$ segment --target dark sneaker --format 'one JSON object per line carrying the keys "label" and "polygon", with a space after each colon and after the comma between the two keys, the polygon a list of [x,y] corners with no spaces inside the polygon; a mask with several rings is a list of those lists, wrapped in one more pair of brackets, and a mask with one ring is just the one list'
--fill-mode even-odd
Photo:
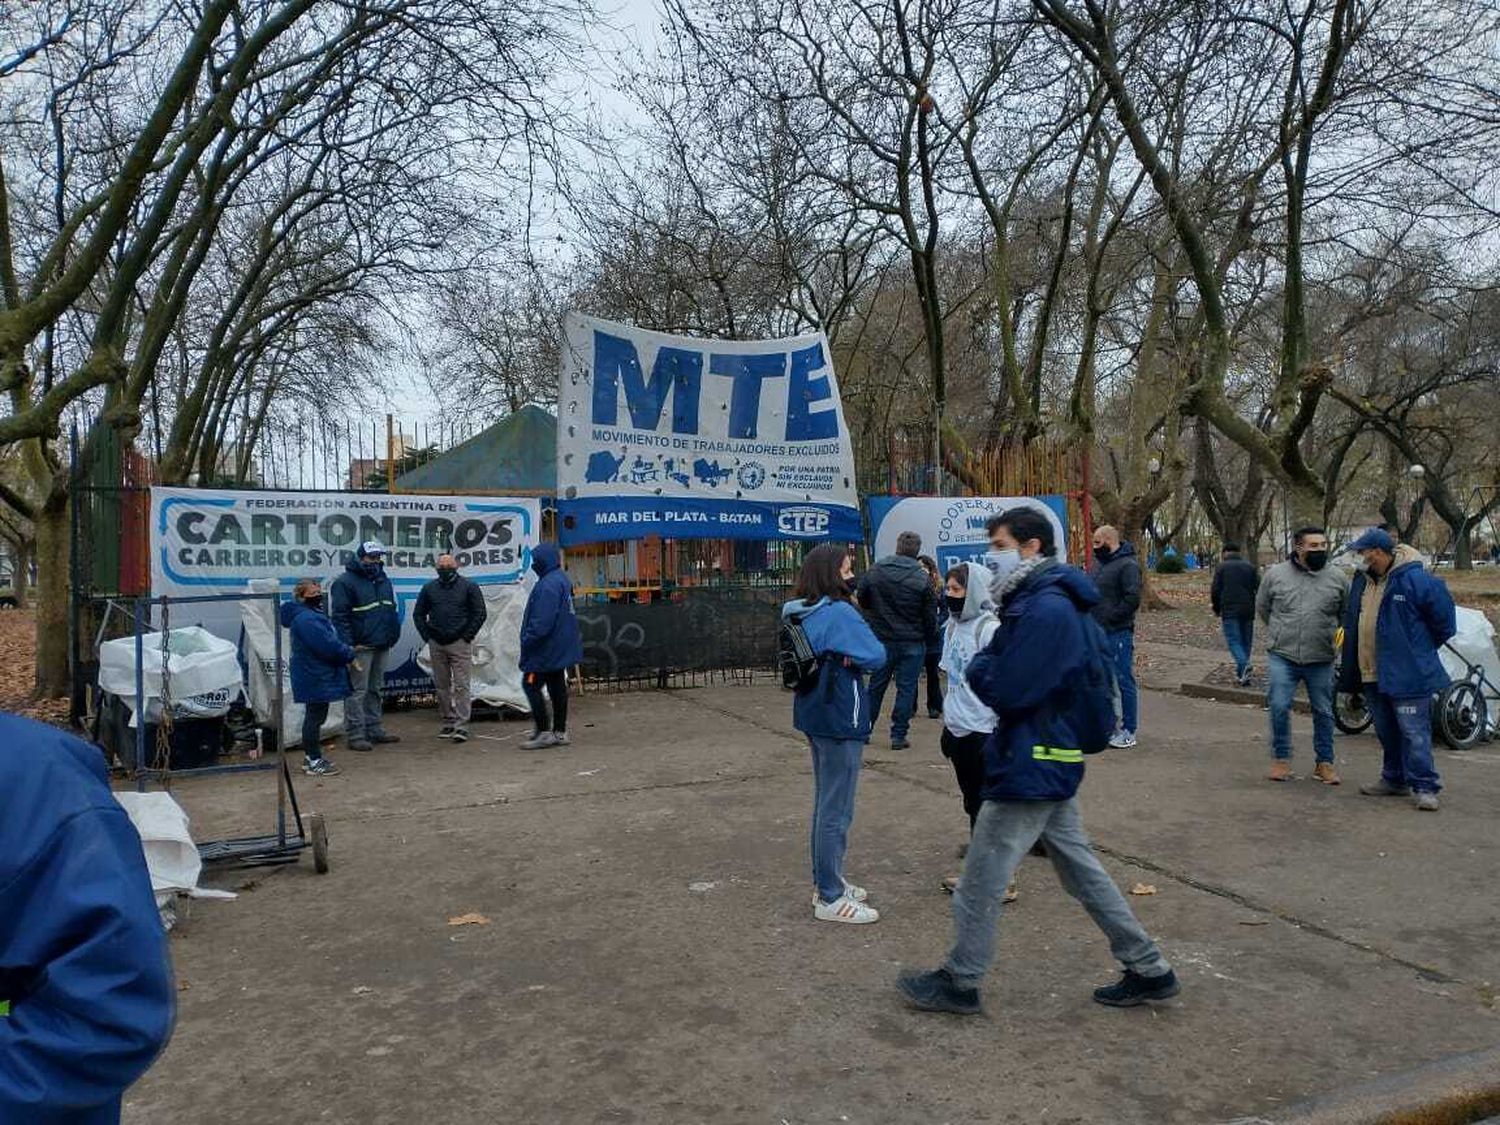
{"label": "dark sneaker", "polygon": [[444,724],[440,729],[438,733],[438,737],[445,738],[452,736],[455,730],[455,724]]}
{"label": "dark sneaker", "polygon": [[370,742],[377,744],[390,744],[401,742],[400,736],[384,732],[372,736]]}
{"label": "dark sneaker", "polygon": [[455,743],[460,743],[468,741],[470,736],[467,730],[461,726],[456,726],[450,733],[450,740]]}
{"label": "dark sneaker", "polygon": [[898,975],[897,988],[912,1006],[920,1010],[966,1015],[981,1014],[979,989],[960,987],[946,968],[928,972],[906,971]]}
{"label": "dark sneaker", "polygon": [[362,739],[355,739],[348,742],[348,749],[355,752],[369,752],[373,750],[373,746],[369,741]]}
{"label": "dark sneaker", "polygon": [[328,759],[320,757],[316,759],[304,759],[302,769],[305,774],[312,776],[330,776],[338,774],[340,771],[338,767]]}
{"label": "dark sneaker", "polygon": [[1095,1000],[1101,1004],[1117,1007],[1129,1007],[1168,999],[1177,995],[1181,989],[1174,972],[1170,970],[1162,976],[1146,977],[1127,969],[1116,984],[1096,989],[1093,994]]}
{"label": "dark sneaker", "polygon": [[1364,795],[1383,797],[1407,797],[1411,795],[1410,786],[1393,784],[1382,777],[1378,782],[1360,786],[1359,792]]}
{"label": "dark sneaker", "polygon": [[903,738],[899,739],[893,738],[890,745],[891,751],[900,751],[909,749],[910,745],[909,741]]}
{"label": "dark sneaker", "polygon": [[942,717],[942,711],[939,709],[929,709],[927,713],[929,719],[935,720]]}

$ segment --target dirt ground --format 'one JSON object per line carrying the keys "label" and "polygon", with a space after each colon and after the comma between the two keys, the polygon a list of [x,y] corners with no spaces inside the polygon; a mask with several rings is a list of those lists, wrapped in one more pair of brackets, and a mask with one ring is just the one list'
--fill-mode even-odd
{"label": "dirt ground", "polygon": [[[200,902],[172,939],[182,1005],[174,1042],[126,1101],[126,1125],[258,1125],[263,1122],[738,1122],[795,1125],[847,1122],[1209,1122],[1270,1115],[1294,1101],[1500,1040],[1493,811],[1500,796],[1500,745],[1438,756],[1448,789],[1438,816],[1356,794],[1354,783],[1377,775],[1378,747],[1367,735],[1339,741],[1344,787],[1266,783],[1263,712],[1146,691],[1141,748],[1094,759],[1081,797],[1097,846],[1122,887],[1149,883],[1158,893],[1131,899],[1185,982],[1180,1000],[1159,1010],[1104,1010],[1088,994],[1116,973],[1101,937],[1039,858],[1026,860],[986,992],[987,1016],[967,1021],[906,1011],[891,987],[900,966],[936,964],[949,938],[948,900],[938,888],[966,826],[933,721],[918,720],[910,752],[871,743],[852,836],[848,870],[885,913],[877,926],[844,928],[812,920],[806,842],[811,784],[806,749],[791,730],[787,697],[770,685],[589,696],[577,707],[572,750],[522,752],[523,724],[484,723],[465,747],[437,742],[430,711],[396,715],[401,745],[339,758],[344,775],[298,785],[304,805],[328,816],[334,869],[318,877],[309,863],[227,880],[246,889],[233,903]],[[176,788],[201,838],[268,830],[275,801],[270,775],[190,780]],[[1310,769],[1309,729],[1297,719],[1298,767]],[[470,913],[488,922],[450,925]]]}

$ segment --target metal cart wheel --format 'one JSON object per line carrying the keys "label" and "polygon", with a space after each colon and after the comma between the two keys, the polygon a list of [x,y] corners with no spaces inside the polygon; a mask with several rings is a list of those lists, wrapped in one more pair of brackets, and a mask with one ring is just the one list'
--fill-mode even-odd
{"label": "metal cart wheel", "polygon": [[1373,720],[1364,697],[1361,693],[1351,693],[1335,692],[1333,713],[1335,723],[1339,730],[1346,734],[1357,734],[1368,728]]}
{"label": "metal cart wheel", "polygon": [[1454,750],[1466,750],[1475,745],[1484,733],[1487,723],[1487,710],[1485,698],[1477,685],[1469,680],[1458,680],[1448,685],[1438,696],[1435,704],[1438,732],[1444,741]]}
{"label": "metal cart wheel", "polygon": [[321,813],[314,812],[307,815],[307,829],[312,848],[315,871],[319,874],[326,874],[329,870],[328,837],[325,819]]}

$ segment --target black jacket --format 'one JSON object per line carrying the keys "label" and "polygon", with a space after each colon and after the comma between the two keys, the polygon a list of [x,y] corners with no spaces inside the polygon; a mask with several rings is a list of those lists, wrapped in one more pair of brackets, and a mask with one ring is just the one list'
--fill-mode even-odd
{"label": "black jacket", "polygon": [[1100,593],[1100,601],[1092,609],[1092,615],[1106,632],[1132,630],[1140,603],[1141,579],[1135,549],[1131,543],[1124,542],[1103,562],[1097,563],[1092,576]]}
{"label": "black jacket", "polygon": [[936,594],[927,571],[915,557],[892,555],[877,561],[859,581],[858,600],[873,631],[883,643],[925,643],[935,638],[937,617]]}
{"label": "black jacket", "polygon": [[418,595],[413,612],[413,622],[423,640],[440,644],[450,644],[461,639],[472,643],[486,619],[487,612],[482,592],[477,584],[459,574],[451,584],[446,585],[436,579],[427,582]]}
{"label": "black jacket", "polygon": [[1224,560],[1214,572],[1211,589],[1211,601],[1213,613],[1217,616],[1238,619],[1252,619],[1255,615],[1255,601],[1260,582],[1260,574],[1255,565],[1242,557],[1232,557]]}

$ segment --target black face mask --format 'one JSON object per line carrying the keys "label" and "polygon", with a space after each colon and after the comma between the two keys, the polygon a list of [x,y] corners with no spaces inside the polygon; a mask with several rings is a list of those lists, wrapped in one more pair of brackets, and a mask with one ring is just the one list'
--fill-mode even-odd
{"label": "black face mask", "polygon": [[950,613],[956,617],[961,616],[967,600],[967,596],[955,596],[951,595],[946,595],[946,602]]}
{"label": "black face mask", "polygon": [[320,595],[304,598],[303,603],[306,607],[316,612],[321,612],[324,600],[323,595],[319,594]]}
{"label": "black face mask", "polygon": [[1108,562],[1113,553],[1112,549],[1107,546],[1099,546],[1094,548],[1093,554],[1100,563]]}
{"label": "black face mask", "polygon": [[845,586],[850,597],[854,597],[857,593],[858,585],[858,580],[854,576],[845,581]]}
{"label": "black face mask", "polygon": [[1309,551],[1304,556],[1304,564],[1308,570],[1314,572],[1322,570],[1327,563],[1328,553],[1325,549],[1320,551]]}
{"label": "black face mask", "polygon": [[445,585],[450,585],[457,579],[457,570],[446,568],[442,568],[437,571],[438,578],[441,583]]}

